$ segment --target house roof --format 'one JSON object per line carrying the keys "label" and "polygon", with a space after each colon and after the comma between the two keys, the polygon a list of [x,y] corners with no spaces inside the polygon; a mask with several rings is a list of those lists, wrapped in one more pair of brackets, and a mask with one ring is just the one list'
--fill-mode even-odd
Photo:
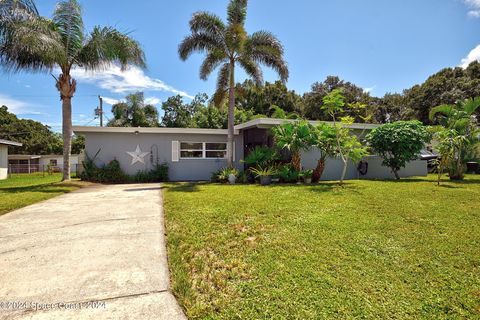
{"label": "house roof", "polygon": [[[213,129],[191,128],[157,128],[135,127],[106,127],[84,126],[73,126],[73,131],[76,133],[121,133],[144,134],[206,134],[227,135],[228,131],[225,129]],[[235,130],[235,134],[238,135],[238,130]]]}
{"label": "house roof", "polygon": [[[262,118],[258,118],[235,126],[235,130],[240,130],[247,129],[255,127],[260,128],[269,128],[275,126],[280,125],[286,122],[294,122],[299,120],[285,119]],[[369,130],[375,129],[380,126],[379,124],[359,123],[354,123],[346,126],[352,129]],[[307,121],[313,125],[317,125],[323,123],[334,124],[333,122],[321,121]]]}
{"label": "house roof", "polygon": [[[227,135],[229,130],[223,129],[212,129],[190,128],[157,128],[135,127],[107,127],[85,126],[74,126],[72,130],[76,133],[113,133],[156,134],[160,133],[169,134],[210,134]],[[252,128],[270,128],[277,125],[280,125],[286,122],[293,122],[297,120],[263,118],[259,118],[235,126],[235,135],[238,135],[241,130]],[[355,123],[347,126],[350,128],[364,130],[371,130],[381,126],[377,124],[359,123]],[[312,125],[316,125],[320,123],[326,123],[333,124],[333,122],[317,121],[309,121]]]}
{"label": "house roof", "polygon": [[[63,155],[33,155],[13,154],[9,154],[8,157],[9,160],[26,160],[31,159],[29,160],[44,158],[56,158],[63,157]],[[75,157],[79,155],[73,154],[70,156]]]}
{"label": "house roof", "polygon": [[0,140],[0,145],[17,146],[22,146],[22,143],[20,143],[12,141],[1,139]]}

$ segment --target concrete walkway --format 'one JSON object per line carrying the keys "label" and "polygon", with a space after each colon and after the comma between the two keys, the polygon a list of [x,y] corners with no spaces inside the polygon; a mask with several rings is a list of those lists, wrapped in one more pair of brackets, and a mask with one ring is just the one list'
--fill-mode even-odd
{"label": "concrete walkway", "polygon": [[175,299],[169,291],[169,278],[166,253],[162,201],[160,185],[156,184],[95,186],[86,188],[0,216],[0,319],[186,319]]}

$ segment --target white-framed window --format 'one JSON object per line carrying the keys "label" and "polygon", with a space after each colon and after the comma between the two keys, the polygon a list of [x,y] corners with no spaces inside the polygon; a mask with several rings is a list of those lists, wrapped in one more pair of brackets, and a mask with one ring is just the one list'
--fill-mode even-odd
{"label": "white-framed window", "polygon": [[57,166],[58,164],[56,159],[50,159],[50,162],[49,162],[51,166]]}
{"label": "white-framed window", "polygon": [[227,143],[219,142],[180,142],[180,159],[225,159],[227,154]]}

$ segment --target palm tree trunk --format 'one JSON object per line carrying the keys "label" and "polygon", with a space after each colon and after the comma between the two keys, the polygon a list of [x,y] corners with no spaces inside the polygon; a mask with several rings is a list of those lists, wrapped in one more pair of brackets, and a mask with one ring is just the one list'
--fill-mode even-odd
{"label": "palm tree trunk", "polygon": [[292,153],[292,158],[291,163],[294,169],[299,172],[300,170],[301,172],[301,156],[299,152],[297,151],[293,152]]}
{"label": "palm tree trunk", "polygon": [[71,98],[62,98],[62,121],[63,127],[62,125],[63,139],[63,176],[62,181],[70,180],[70,158],[71,154],[72,134],[73,134],[72,129],[72,119],[71,115],[72,113],[71,108],[72,110],[71,103]]}
{"label": "palm tree trunk", "polygon": [[66,181],[71,179],[70,174],[70,162],[72,138],[73,131],[72,130],[72,109],[71,100],[73,97],[76,90],[76,81],[72,79],[69,73],[69,69],[68,68],[62,69],[63,73],[59,77],[59,79],[57,79],[56,86],[60,94],[62,102],[62,124],[63,146],[63,176],[62,181]]}
{"label": "palm tree trunk", "polygon": [[318,160],[317,165],[313,172],[312,179],[313,182],[319,182],[323,174],[325,167],[325,158],[322,157]]}
{"label": "palm tree trunk", "polygon": [[230,72],[229,95],[228,119],[228,125],[227,148],[227,165],[229,168],[233,168],[233,164],[234,132],[234,128],[235,122],[234,124],[235,100],[235,89],[234,66],[234,61],[230,61]]}

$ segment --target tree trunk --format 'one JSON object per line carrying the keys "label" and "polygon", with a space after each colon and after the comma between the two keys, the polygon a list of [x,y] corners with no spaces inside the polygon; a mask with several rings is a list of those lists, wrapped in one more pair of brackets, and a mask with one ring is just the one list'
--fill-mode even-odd
{"label": "tree trunk", "polygon": [[62,125],[63,147],[63,176],[62,181],[67,181],[71,179],[70,174],[70,158],[71,154],[72,134],[73,134],[72,127],[72,109],[71,100],[76,90],[76,81],[72,79],[68,72],[62,73],[57,81],[56,86],[60,93],[62,104]]}
{"label": "tree trunk", "polygon": [[400,177],[397,169],[392,169],[392,171],[394,174],[396,179],[399,180],[400,180]]}
{"label": "tree trunk", "polygon": [[342,186],[345,178],[348,165],[348,159],[344,157],[343,156],[342,154],[343,167],[340,181],[340,183]]}
{"label": "tree trunk", "polygon": [[301,157],[299,152],[293,152],[292,154],[292,158],[291,163],[293,167],[296,171],[301,171]]}
{"label": "tree trunk", "polygon": [[317,163],[317,165],[313,172],[312,178],[312,182],[319,182],[323,174],[325,167],[325,160],[324,158],[320,158]]}
{"label": "tree trunk", "polygon": [[233,168],[233,163],[234,133],[235,117],[234,119],[235,113],[234,115],[235,109],[235,89],[234,66],[234,61],[230,61],[230,73],[229,96],[228,119],[228,125],[227,148],[227,165],[229,168]]}

